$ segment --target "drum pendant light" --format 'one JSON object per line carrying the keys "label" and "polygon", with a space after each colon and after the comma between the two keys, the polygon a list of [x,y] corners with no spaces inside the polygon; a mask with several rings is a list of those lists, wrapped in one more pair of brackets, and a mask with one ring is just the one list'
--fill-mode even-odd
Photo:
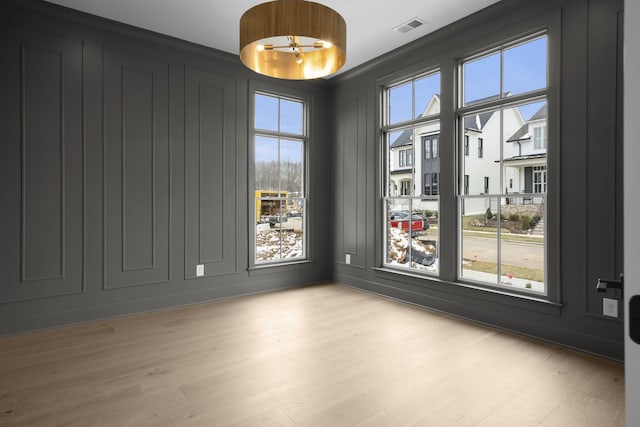
{"label": "drum pendant light", "polygon": [[277,0],[258,5],[246,11],[240,19],[240,58],[244,65],[258,73],[276,78],[298,80],[319,78],[332,74],[341,68],[346,60],[346,25],[342,16],[330,8],[315,2],[300,0]]}

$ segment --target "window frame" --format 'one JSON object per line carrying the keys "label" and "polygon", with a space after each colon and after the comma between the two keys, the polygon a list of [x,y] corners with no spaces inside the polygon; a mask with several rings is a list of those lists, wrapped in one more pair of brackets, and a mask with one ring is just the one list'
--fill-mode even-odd
{"label": "window frame", "polygon": [[[464,133],[461,124],[465,115],[483,112],[494,111],[501,113],[510,107],[546,100],[548,110],[547,121],[547,140],[559,141],[559,121],[557,114],[559,103],[559,82],[560,78],[559,63],[559,17],[555,16],[553,20],[539,27],[497,41],[492,45],[487,45],[465,55],[458,55],[456,69],[457,103],[454,108],[456,124],[456,144],[462,147],[457,150],[464,150],[461,137]],[[496,99],[469,105],[464,103],[463,74],[463,63],[526,43],[542,36],[547,36],[547,87],[511,96],[502,94]],[[545,253],[544,257],[545,273],[545,289],[543,293],[520,289],[506,289],[502,286],[472,280],[457,276],[457,282],[489,289],[497,293],[527,297],[531,295],[549,302],[559,302],[561,298],[558,258],[559,236],[557,225],[559,218],[558,179],[553,172],[554,181],[552,186],[547,185],[547,193],[545,197]],[[558,144],[552,144],[552,150],[547,149],[547,170],[558,171],[560,162]],[[461,227],[461,214],[458,213],[457,243],[458,259],[461,259],[462,242]],[[461,164],[465,156],[456,155],[458,167],[458,186],[461,186],[464,175],[464,169]],[[458,210],[465,201],[460,197],[465,196],[458,187],[456,194],[459,199]],[[498,198],[501,192],[489,196]],[[457,265],[459,276],[462,268]]]}
{"label": "window frame", "polygon": [[[441,168],[439,205],[440,209],[439,226],[440,230],[439,267],[438,277],[421,274],[417,274],[413,271],[387,268],[384,261],[386,241],[384,215],[376,215],[377,229],[381,231],[376,238],[376,271],[380,276],[417,286],[422,286],[457,294],[484,298],[488,301],[497,301],[518,307],[538,308],[546,312],[553,312],[561,307],[562,295],[560,249],[561,245],[560,222],[560,149],[559,144],[561,131],[560,120],[562,14],[558,8],[549,12],[485,34],[429,57],[420,58],[409,66],[403,65],[402,69],[390,67],[376,79],[376,103],[378,114],[375,122],[380,141],[376,155],[378,168],[376,188],[380,199],[382,210],[388,185],[385,175],[386,154],[384,137],[386,106],[383,92],[392,84],[411,79],[434,70],[440,70],[442,90],[441,94],[440,129],[442,143],[440,148],[443,167],[455,167],[453,174]],[[459,153],[462,148],[457,144],[459,132],[458,117],[473,108],[468,106],[460,108],[462,93],[458,86],[459,61],[486,54],[489,50],[519,43],[524,39],[544,33],[548,36],[546,98],[548,105],[547,123],[548,129],[547,172],[549,181],[547,194],[545,227],[547,231],[546,295],[535,294],[469,282],[459,277],[458,268],[458,210],[462,208],[457,201],[458,188],[463,186],[464,175],[459,168]],[[530,93],[514,95],[511,99],[514,103],[530,98]],[[484,106],[490,110],[494,105],[490,102]]]}
{"label": "window frame", "polygon": [[[264,82],[251,81],[248,86],[248,96],[247,127],[248,131],[247,148],[247,196],[249,212],[247,216],[248,222],[248,272],[259,271],[265,268],[273,268],[282,267],[286,269],[297,264],[313,262],[313,248],[311,235],[313,215],[310,200],[310,148],[313,132],[312,120],[314,108],[314,98],[309,93],[278,85]],[[256,259],[257,252],[256,237],[257,233],[256,229],[255,164],[255,148],[256,136],[265,136],[288,140],[301,140],[303,148],[302,160],[303,164],[302,177],[302,195],[293,199],[304,199],[302,231],[303,235],[303,246],[304,256],[292,258],[280,258],[272,260],[260,261]],[[303,107],[302,116],[302,135],[283,132],[255,129],[255,97],[257,93],[278,98],[302,103]]]}

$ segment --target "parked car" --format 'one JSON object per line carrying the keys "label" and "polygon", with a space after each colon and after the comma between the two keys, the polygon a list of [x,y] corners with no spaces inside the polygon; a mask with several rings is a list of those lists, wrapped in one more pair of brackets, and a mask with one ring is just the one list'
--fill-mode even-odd
{"label": "parked car", "polygon": [[412,236],[416,235],[424,230],[424,221],[418,217],[412,216],[411,220],[407,217],[396,217],[390,220],[389,223],[390,227],[401,229],[402,231],[409,232]]}
{"label": "parked car", "polygon": [[[392,210],[391,213],[390,218],[392,221],[399,220],[408,221],[409,212],[404,210]],[[429,230],[429,222],[427,217],[422,214],[417,212],[413,212],[411,216],[412,221],[421,220],[422,222],[422,226],[421,230]],[[413,227],[412,225],[412,230],[414,230]]]}

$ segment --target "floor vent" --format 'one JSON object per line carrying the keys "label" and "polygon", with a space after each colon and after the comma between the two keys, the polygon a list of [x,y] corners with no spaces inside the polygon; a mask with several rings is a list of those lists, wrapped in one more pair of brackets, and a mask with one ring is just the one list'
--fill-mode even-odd
{"label": "floor vent", "polygon": [[410,31],[415,29],[425,24],[425,21],[422,20],[418,18],[412,18],[407,22],[400,25],[394,28],[394,32],[395,31],[405,34]]}

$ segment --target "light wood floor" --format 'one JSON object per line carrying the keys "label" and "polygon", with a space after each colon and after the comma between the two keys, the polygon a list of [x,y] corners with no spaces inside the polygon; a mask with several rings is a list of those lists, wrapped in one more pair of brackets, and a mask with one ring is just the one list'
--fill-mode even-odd
{"label": "light wood floor", "polygon": [[621,364],[502,332],[337,285],[329,284],[240,298],[13,337],[0,338],[0,426],[178,426],[265,425],[468,426],[624,426],[624,372]]}

